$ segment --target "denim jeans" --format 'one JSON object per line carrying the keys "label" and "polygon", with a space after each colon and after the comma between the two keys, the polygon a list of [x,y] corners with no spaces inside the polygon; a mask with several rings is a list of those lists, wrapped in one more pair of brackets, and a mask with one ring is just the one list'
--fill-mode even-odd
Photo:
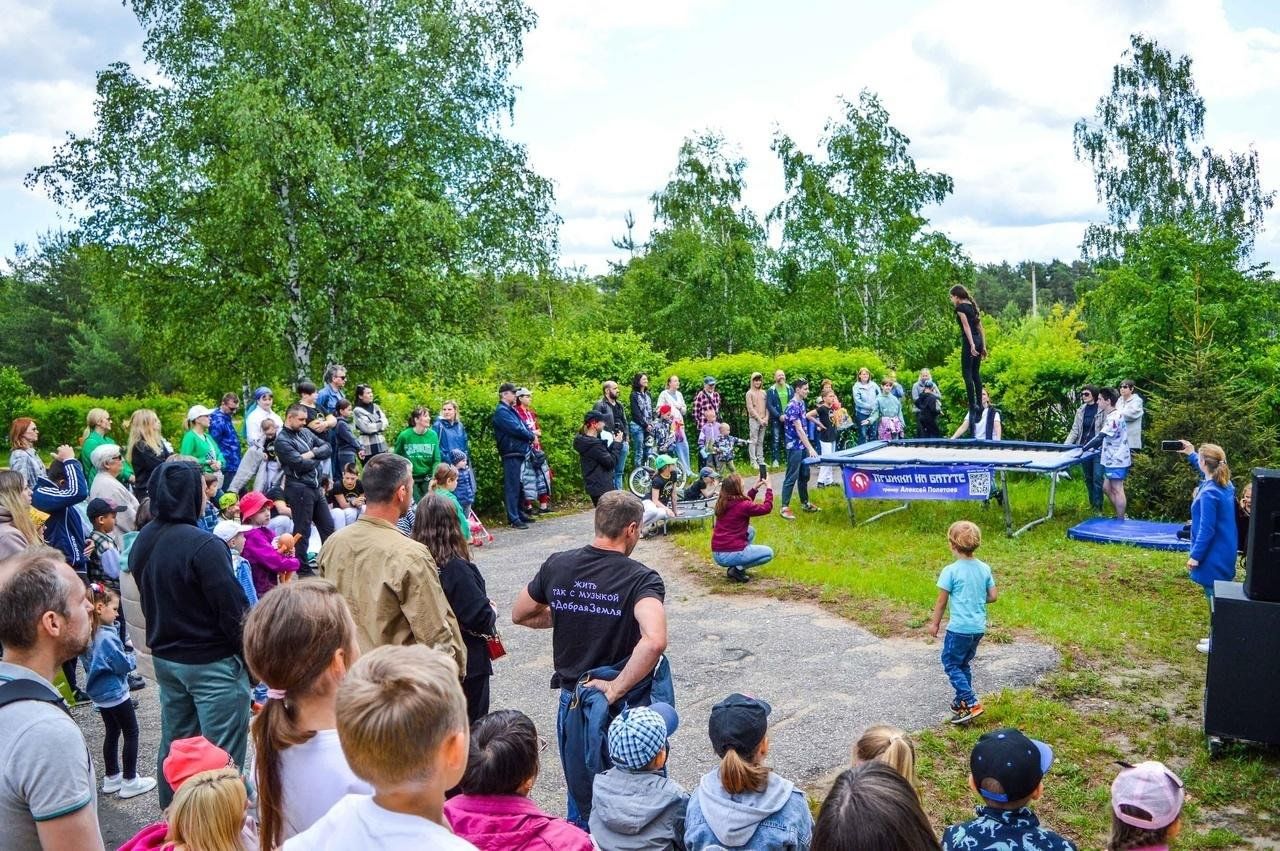
{"label": "denim jeans", "polygon": [[770,456],[772,464],[776,465],[780,463],[780,460],[786,457],[784,425],[780,418],[771,417],[769,423],[769,431],[771,446]]}
{"label": "denim jeans", "polygon": [[622,490],[623,484],[625,468],[629,452],[629,446],[625,441],[622,445],[622,451],[614,472],[614,490]]}
{"label": "denim jeans", "polygon": [[675,455],[683,462],[685,472],[697,472],[690,466],[690,460],[689,445],[687,440],[683,439],[673,444],[672,449]]}
{"label": "denim jeans", "polygon": [[159,695],[161,718],[161,739],[157,756],[159,804],[166,808],[174,794],[164,779],[163,763],[169,752],[171,743],[176,740],[201,735],[229,753],[239,768],[244,768],[250,713],[250,686],[246,665],[237,655],[205,664],[184,664],[153,656]]}
{"label": "denim jeans", "polygon": [[971,664],[983,634],[968,634],[956,633],[948,630],[945,635],[941,656],[942,666],[956,692],[956,701],[972,705],[978,701],[972,686]]}
{"label": "denim jeans", "polygon": [[763,545],[754,545],[755,533],[755,527],[748,527],[747,545],[743,550],[734,552],[712,552],[713,559],[717,565],[727,568],[732,567],[748,568],[762,565],[772,560],[774,553],[770,547]]}
{"label": "denim jeans", "polygon": [[520,501],[522,492],[522,474],[523,458],[519,456],[507,457],[502,457],[504,505],[508,521],[512,525],[522,522],[521,517]]}
{"label": "denim jeans", "polygon": [[803,463],[808,454],[803,445],[793,449],[788,450],[787,457],[787,463],[782,492],[782,504],[784,508],[789,506],[792,490],[797,488],[802,504],[809,504],[808,485],[810,474],[809,467]]}
{"label": "denim jeans", "polygon": [[1095,458],[1081,462],[1081,474],[1084,480],[1090,506],[1096,511],[1101,511],[1103,503],[1103,493],[1101,483],[1101,466]]}
{"label": "denim jeans", "polygon": [[[562,772],[564,765],[564,746],[565,742],[564,723],[574,696],[574,691],[570,689],[561,689],[556,721],[557,749],[562,765]],[[566,788],[567,811],[566,820],[585,831],[589,831],[588,821],[582,817],[578,805],[571,792]],[[566,784],[569,779],[566,773]]]}
{"label": "denim jeans", "polygon": [[629,422],[630,443],[635,452],[635,467],[643,466],[648,461],[648,452],[645,443],[646,434],[643,428],[634,422]]}

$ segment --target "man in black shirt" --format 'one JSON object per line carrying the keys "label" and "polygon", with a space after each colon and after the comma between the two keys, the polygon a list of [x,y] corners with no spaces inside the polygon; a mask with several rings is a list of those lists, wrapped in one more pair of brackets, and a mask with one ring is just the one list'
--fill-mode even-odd
{"label": "man in black shirt", "polygon": [[[560,738],[578,680],[590,670],[627,662],[616,678],[610,681],[588,680],[582,686],[601,690],[611,707],[653,672],[667,646],[667,622],[663,602],[666,588],[658,572],[629,557],[638,542],[643,511],[640,500],[625,491],[610,491],[601,497],[595,511],[595,539],[589,546],[551,555],[519,596],[512,610],[513,623],[537,629],[551,628],[555,671],[551,687],[561,689],[557,730]],[[569,821],[579,822],[579,806],[569,795]],[[557,752],[563,753],[563,740]]]}
{"label": "man in black shirt", "polygon": [[623,486],[623,476],[629,450],[628,442],[629,436],[627,416],[619,399],[619,386],[616,381],[608,380],[602,384],[602,397],[596,404],[593,409],[602,416],[605,424],[605,430],[613,434],[615,440],[621,440],[622,446],[621,455],[614,472],[614,490],[621,490]]}

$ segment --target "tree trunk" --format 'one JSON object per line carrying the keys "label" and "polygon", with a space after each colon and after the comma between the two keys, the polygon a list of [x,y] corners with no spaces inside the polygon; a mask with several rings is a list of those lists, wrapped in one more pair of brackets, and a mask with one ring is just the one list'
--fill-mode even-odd
{"label": "tree trunk", "polygon": [[312,352],[302,297],[298,255],[299,251],[297,225],[289,199],[289,183],[286,179],[281,181],[277,190],[278,202],[285,225],[285,238],[288,248],[285,284],[289,299],[289,317],[285,335],[293,357],[295,376],[300,380],[306,378],[309,371]]}

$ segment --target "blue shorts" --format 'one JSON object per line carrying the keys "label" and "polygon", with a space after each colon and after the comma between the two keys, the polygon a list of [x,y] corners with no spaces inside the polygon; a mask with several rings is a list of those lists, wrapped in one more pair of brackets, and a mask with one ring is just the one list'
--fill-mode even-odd
{"label": "blue shorts", "polygon": [[1102,466],[1103,476],[1105,479],[1121,481],[1127,478],[1130,467],[1112,467]]}

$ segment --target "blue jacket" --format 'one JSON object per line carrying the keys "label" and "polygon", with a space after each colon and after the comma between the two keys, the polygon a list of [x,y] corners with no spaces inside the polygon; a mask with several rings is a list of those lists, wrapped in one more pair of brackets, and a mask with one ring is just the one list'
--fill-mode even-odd
{"label": "blue jacket", "polygon": [[663,655],[650,677],[645,677],[616,704],[616,710],[608,705],[602,691],[594,688],[583,688],[582,683],[592,679],[608,681],[615,679],[624,668],[627,659],[614,665],[593,669],[583,674],[574,688],[574,696],[558,732],[561,745],[561,756],[568,787],[584,821],[590,818],[594,778],[613,766],[608,754],[607,731],[614,717],[625,708],[663,702],[675,705],[674,693],[669,663]]}
{"label": "blue jacket", "polygon": [[102,624],[95,633],[90,646],[81,657],[82,664],[88,673],[85,690],[95,705],[101,707],[110,707],[120,704],[130,696],[126,676],[136,668],[134,654],[126,651],[114,624]]}
{"label": "blue jacket", "polygon": [[329,384],[325,384],[317,394],[315,401],[316,406],[319,411],[324,414],[331,414],[335,413],[337,403],[344,398],[344,394],[339,390],[334,388]]}
{"label": "blue jacket", "polygon": [[459,471],[458,484],[453,494],[464,507],[468,507],[474,504],[476,496],[476,485],[473,471],[469,465],[467,468]]}
{"label": "blue jacket", "polygon": [[233,473],[239,468],[241,458],[241,451],[240,442],[231,417],[219,407],[210,416],[210,426],[209,433],[219,447],[224,457],[223,471]]}
{"label": "blue jacket", "polygon": [[78,460],[71,459],[65,462],[67,481],[66,487],[60,488],[46,477],[39,477],[32,493],[32,506],[50,515],[44,526],[44,533],[47,543],[59,550],[67,557],[68,564],[78,573],[86,573],[87,561],[84,551],[87,534],[84,523],[75,506],[87,499],[89,486],[83,470]]}
{"label": "blue jacket", "polygon": [[515,457],[524,458],[534,440],[534,435],[520,419],[513,407],[503,403],[499,403],[493,415],[492,419],[498,451],[501,457],[506,458]]}
{"label": "blue jacket", "polygon": [[1200,487],[1192,506],[1190,558],[1200,562],[1191,572],[1191,579],[1201,585],[1211,589],[1215,580],[1231,581],[1235,577],[1237,549],[1237,535],[1234,486],[1229,482],[1225,487],[1207,479]]}
{"label": "blue jacket", "polygon": [[685,842],[689,851],[714,848],[764,851],[808,851],[812,840],[813,821],[804,793],[791,782],[771,772],[765,790],[730,794],[721,783],[718,767],[704,775],[689,801],[685,823]]}
{"label": "blue jacket", "polygon": [[447,462],[451,461],[450,454],[455,448],[464,452],[470,460],[471,455],[468,436],[464,425],[458,420],[451,424],[438,417],[433,426],[439,440],[439,446],[442,459]]}
{"label": "blue jacket", "polygon": [[[771,385],[766,391],[766,405],[769,416],[773,420],[780,420],[785,406],[790,400],[789,398],[783,399],[779,393],[776,385]],[[788,398],[790,394],[788,390]]]}

